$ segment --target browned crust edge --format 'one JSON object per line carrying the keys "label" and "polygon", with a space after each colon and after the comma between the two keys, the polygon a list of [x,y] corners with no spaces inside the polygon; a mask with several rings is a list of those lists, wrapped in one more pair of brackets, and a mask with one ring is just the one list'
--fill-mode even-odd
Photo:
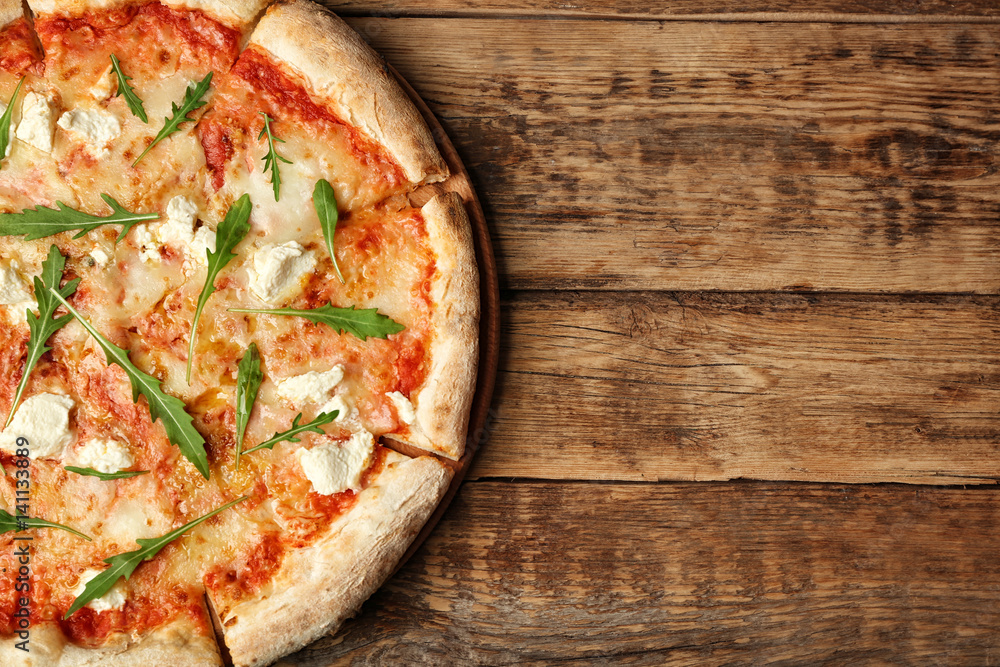
{"label": "browned crust edge", "polygon": [[149,667],[153,665],[170,665],[175,667],[223,665],[214,636],[202,633],[187,619],[182,618],[159,628],[137,639],[121,636],[106,647],[94,648],[81,647],[69,643],[56,625],[50,623],[30,628],[30,654],[15,648],[15,638],[5,638],[0,645],[0,665],[25,665],[61,667],[97,667],[105,664],[114,667]]}
{"label": "browned crust edge", "polygon": [[405,177],[414,184],[441,181],[447,177],[448,169],[423,118],[405,93],[386,70],[380,57],[345,23],[327,10],[307,0],[288,0],[271,6],[250,36],[250,43],[264,50],[302,78],[310,91],[341,118],[386,148],[403,170]]}
{"label": "browned crust edge", "polygon": [[[266,8],[272,0],[159,0],[165,5],[174,9],[182,9],[199,10],[228,26],[245,30]],[[147,0],[28,0],[29,5],[34,14],[52,15],[79,16],[89,11],[103,11],[132,4],[146,4]]]}
{"label": "browned crust edge", "polygon": [[480,303],[478,270],[470,222],[461,198],[458,194],[451,192],[435,196],[422,209],[429,241],[435,253],[436,269],[431,288],[432,313],[431,324],[432,337],[428,355],[431,361],[431,367],[424,382],[410,398],[417,418],[410,426],[410,435],[387,434],[408,444],[458,460],[464,452],[470,409],[476,388],[479,336]]}
{"label": "browned crust edge", "polygon": [[316,544],[287,554],[269,588],[270,595],[225,608],[225,601],[212,600],[223,627],[224,639],[236,667],[250,667],[267,664],[335,630],[360,607],[363,602],[382,585],[447,490],[452,472],[433,457],[411,459],[390,451],[384,470],[373,485],[363,491],[353,509],[333,524],[327,534]]}

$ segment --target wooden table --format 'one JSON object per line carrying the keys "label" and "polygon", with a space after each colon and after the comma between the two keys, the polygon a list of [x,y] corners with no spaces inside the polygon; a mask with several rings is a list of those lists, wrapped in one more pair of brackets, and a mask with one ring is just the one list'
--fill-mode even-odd
{"label": "wooden table", "polygon": [[994,665],[1000,663],[1000,160],[1000,4],[993,0],[679,0],[669,3],[600,0],[588,6],[553,0],[331,2],[429,102],[467,163],[489,220],[502,286],[502,350],[491,422],[468,480],[431,538],[341,632],[290,658],[291,665],[594,662],[598,664],[866,663]]}

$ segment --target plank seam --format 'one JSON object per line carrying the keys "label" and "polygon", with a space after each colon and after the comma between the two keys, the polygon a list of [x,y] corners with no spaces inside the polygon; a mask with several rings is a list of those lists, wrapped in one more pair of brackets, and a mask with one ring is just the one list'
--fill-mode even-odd
{"label": "plank seam", "polygon": [[363,12],[337,8],[336,13],[346,18],[359,19],[406,19],[461,20],[480,19],[484,20],[569,21],[585,20],[623,22],[690,22],[713,23],[821,23],[844,24],[915,24],[919,25],[956,24],[988,25],[1000,23],[1000,16],[952,15],[935,14],[919,15],[811,13],[792,13],[770,12],[702,14],[682,14],[667,16],[644,14],[623,15],[579,12],[569,12],[541,15],[497,12],[485,13],[456,11],[438,12]]}
{"label": "plank seam", "polygon": [[533,485],[560,486],[581,484],[611,486],[639,486],[696,485],[700,488],[739,486],[774,486],[827,487],[831,489],[871,487],[878,488],[896,488],[908,490],[933,490],[946,489],[971,491],[1000,492],[1000,478],[988,476],[970,477],[983,483],[955,484],[919,484],[904,482],[861,482],[857,483],[790,480],[764,480],[740,477],[727,480],[686,481],[674,480],[642,481],[636,480],[592,479],[553,479],[529,477],[494,476],[475,477],[469,476],[464,480],[463,485],[488,483],[516,484],[529,486]]}

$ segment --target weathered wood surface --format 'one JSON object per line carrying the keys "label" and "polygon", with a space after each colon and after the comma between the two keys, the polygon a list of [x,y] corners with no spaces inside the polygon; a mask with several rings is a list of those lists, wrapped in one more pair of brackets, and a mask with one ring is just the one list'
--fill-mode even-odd
{"label": "weathered wood surface", "polygon": [[907,0],[902,2],[898,0],[746,0],[707,3],[702,0],[678,0],[667,3],[658,3],[610,0],[582,3],[568,3],[561,0],[501,2],[497,0],[457,3],[452,0],[437,0],[379,1],[360,4],[343,0],[325,0],[324,4],[344,16],[399,16],[414,15],[447,17],[456,16],[533,16],[544,18],[567,17],[645,19],[752,20],[762,18],[770,20],[824,19],[838,21],[906,20],[917,21],[974,21],[979,18],[1000,17],[1000,6],[993,0]]}
{"label": "weathered wood surface", "polygon": [[1000,304],[998,297],[647,293],[562,293],[530,292],[511,294],[502,303],[502,350],[489,436],[469,476],[629,480],[633,481],[754,479],[858,482],[899,481],[936,484],[996,482],[1000,477]]}
{"label": "weathered wood surface", "polygon": [[653,485],[469,482],[424,549],[337,634],[292,657],[298,665],[574,664],[816,664],[994,664],[1000,654],[1000,495],[993,489],[795,485],[754,483]]}
{"label": "weathered wood surface", "polygon": [[868,25],[476,19],[405,19],[359,18],[351,21],[426,98],[464,156],[490,219],[503,287],[538,289],[789,290],[906,291],[998,293],[1000,279],[1000,28],[992,25]]}

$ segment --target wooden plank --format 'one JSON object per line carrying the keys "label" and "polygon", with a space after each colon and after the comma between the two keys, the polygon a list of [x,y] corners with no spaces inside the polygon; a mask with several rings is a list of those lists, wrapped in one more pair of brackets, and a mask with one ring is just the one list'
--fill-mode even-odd
{"label": "wooden plank", "polygon": [[1000,8],[994,0],[920,0],[754,0],[705,2],[696,0],[676,0],[664,5],[617,0],[604,0],[582,4],[567,3],[560,0],[534,0],[458,2],[451,0],[412,0],[402,3],[395,0],[367,2],[362,5],[344,0],[324,0],[324,4],[344,16],[409,16],[413,15],[442,17],[463,16],[521,16],[650,19],[748,20],[797,20],[803,16],[815,21],[818,16],[857,21],[872,20],[968,20],[983,17],[1000,17]]}
{"label": "wooden plank", "polygon": [[973,489],[752,484],[612,485],[496,482],[466,484],[446,518],[416,557],[364,606],[358,619],[289,661],[304,667],[333,664],[647,664],[994,664],[1000,652],[1000,537],[1000,496],[995,489]]}
{"label": "wooden plank", "polygon": [[1000,300],[996,297],[927,296],[923,297],[765,294],[615,293],[524,293],[509,295],[502,303],[501,356],[493,409],[471,477],[696,481],[740,478],[848,482],[979,483],[1000,480]]}
{"label": "wooden plank", "polygon": [[1000,30],[996,26],[671,23],[453,19],[357,19],[352,22],[426,98],[463,154],[487,210],[505,288],[551,289],[806,290],[964,292],[997,293],[1000,289]]}

